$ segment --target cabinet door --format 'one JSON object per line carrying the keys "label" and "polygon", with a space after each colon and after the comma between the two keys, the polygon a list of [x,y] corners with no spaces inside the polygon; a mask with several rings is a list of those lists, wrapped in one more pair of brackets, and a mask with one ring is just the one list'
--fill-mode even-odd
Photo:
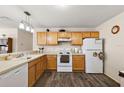
{"label": "cabinet door", "polygon": [[46,32],[37,32],[37,44],[40,45],[46,45]]}
{"label": "cabinet door", "polygon": [[40,77],[42,73],[42,62],[39,61],[36,65],[36,79],[37,81]]}
{"label": "cabinet door", "polygon": [[35,76],[35,65],[31,67],[28,69],[28,86],[30,87],[34,85],[35,83],[35,79],[36,81]]}
{"label": "cabinet door", "polygon": [[73,63],[73,71],[84,71],[85,69],[85,65],[84,60],[85,62],[84,57],[83,55],[73,55],[72,59]]}
{"label": "cabinet door", "polygon": [[47,68],[47,56],[45,56],[47,55],[43,56],[43,73]]}
{"label": "cabinet door", "polygon": [[90,38],[91,34],[90,32],[83,32],[82,34],[82,38]]}
{"label": "cabinet door", "polygon": [[82,33],[80,32],[72,32],[72,45],[82,45]]}
{"label": "cabinet door", "polygon": [[58,38],[71,38],[71,32],[58,32]]}
{"label": "cabinet door", "polygon": [[91,38],[99,38],[99,32],[91,32]]}
{"label": "cabinet door", "polygon": [[57,32],[47,32],[47,45],[57,45],[58,43],[58,41],[57,38],[58,40],[57,36]]}
{"label": "cabinet door", "polygon": [[56,70],[57,68],[57,59],[56,55],[48,55],[47,58],[47,69],[50,70]]}

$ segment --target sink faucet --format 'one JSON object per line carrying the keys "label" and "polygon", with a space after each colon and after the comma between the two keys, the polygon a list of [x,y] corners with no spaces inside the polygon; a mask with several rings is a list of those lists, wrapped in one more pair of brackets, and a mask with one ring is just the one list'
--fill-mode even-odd
{"label": "sink faucet", "polygon": [[15,58],[23,57],[25,55],[22,53],[21,54],[17,54],[19,55]]}

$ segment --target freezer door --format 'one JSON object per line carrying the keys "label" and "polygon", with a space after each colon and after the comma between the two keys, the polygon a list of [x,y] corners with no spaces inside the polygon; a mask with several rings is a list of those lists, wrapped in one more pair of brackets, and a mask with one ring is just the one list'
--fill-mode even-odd
{"label": "freezer door", "polygon": [[102,49],[103,47],[103,40],[101,39],[97,39],[91,38],[89,39],[84,39],[83,42],[83,50],[92,49],[97,49],[95,50],[99,49]]}
{"label": "freezer door", "polygon": [[93,53],[96,52],[97,54],[101,51],[86,51],[86,56],[85,60],[86,64],[85,63],[86,67],[86,71],[85,69],[86,73],[103,73],[103,61],[99,59],[98,54],[97,56],[93,56]]}

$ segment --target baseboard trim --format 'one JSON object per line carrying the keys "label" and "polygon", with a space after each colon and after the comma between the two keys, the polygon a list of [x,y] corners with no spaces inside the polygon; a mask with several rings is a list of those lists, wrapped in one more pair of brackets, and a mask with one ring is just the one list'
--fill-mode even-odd
{"label": "baseboard trim", "polygon": [[120,83],[116,80],[114,79],[110,76],[104,73],[105,75],[114,81],[120,86]]}

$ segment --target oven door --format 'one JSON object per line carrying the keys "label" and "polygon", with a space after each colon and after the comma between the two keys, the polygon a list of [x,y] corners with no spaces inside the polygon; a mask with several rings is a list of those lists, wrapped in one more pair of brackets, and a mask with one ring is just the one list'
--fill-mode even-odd
{"label": "oven door", "polygon": [[70,55],[58,55],[58,60],[57,65],[60,66],[72,66],[72,56]]}

